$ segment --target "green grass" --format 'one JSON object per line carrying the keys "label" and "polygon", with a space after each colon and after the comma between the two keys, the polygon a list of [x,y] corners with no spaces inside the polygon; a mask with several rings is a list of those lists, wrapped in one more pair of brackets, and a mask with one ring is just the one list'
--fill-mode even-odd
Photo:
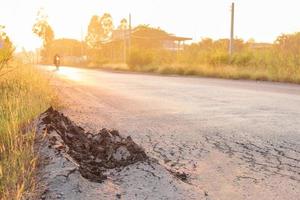
{"label": "green grass", "polygon": [[31,66],[18,64],[15,64],[15,69],[4,76],[0,77],[0,145],[0,199],[21,199],[24,194],[33,192],[35,188],[35,180],[34,176],[36,165],[36,158],[33,147],[35,135],[34,130],[27,130],[25,129],[35,117],[49,106],[55,98],[54,94],[46,78],[38,70]]}

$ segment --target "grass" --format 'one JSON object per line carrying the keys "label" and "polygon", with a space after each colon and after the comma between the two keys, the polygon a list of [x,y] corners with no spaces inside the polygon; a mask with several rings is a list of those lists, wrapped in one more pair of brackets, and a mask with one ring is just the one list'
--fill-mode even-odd
{"label": "grass", "polygon": [[35,180],[34,175],[37,161],[33,148],[35,136],[34,130],[26,130],[26,128],[34,118],[51,104],[55,98],[54,94],[48,83],[48,80],[36,69],[32,66],[18,64],[14,64],[15,68],[12,72],[0,77],[0,147],[0,199],[20,199],[25,195],[34,191],[35,187]]}
{"label": "grass", "polygon": [[145,72],[161,74],[170,75],[188,75],[193,76],[208,77],[228,79],[256,80],[265,81],[285,82],[292,83],[300,84],[300,67],[275,67],[271,66],[267,67],[245,66],[246,67],[232,65],[214,66],[206,64],[198,65],[174,64],[168,64],[170,65],[162,64],[153,65],[138,67],[129,67],[124,64],[107,64],[96,68],[122,71],[126,71]]}
{"label": "grass", "polygon": [[[229,39],[224,39],[214,40],[205,38],[198,42],[185,46],[183,50],[179,52],[175,52],[167,50],[161,47],[151,48],[145,48],[142,42],[133,44],[127,60],[128,65],[127,69],[114,64],[109,67],[112,69],[137,71],[164,74],[193,75],[199,76],[232,79],[243,79],[273,81],[296,83],[300,84],[300,31],[299,33],[287,34],[279,36],[274,43],[270,44],[250,42],[246,42],[240,39],[234,39],[234,53],[230,56],[228,53]],[[107,66],[101,68],[109,68]]]}
{"label": "grass", "polygon": [[[162,74],[190,75],[208,77],[231,79],[238,79],[259,80],[268,81],[287,82],[300,84],[300,53],[300,47],[297,46],[298,50],[286,45],[287,42],[282,42],[282,44],[271,44],[266,47],[257,49],[253,48],[248,43],[241,43],[240,48],[230,57],[227,51],[227,44],[223,44],[221,50],[218,44],[220,41],[211,42],[209,46],[204,41],[188,46],[181,52],[172,52],[165,50],[149,50],[145,51],[133,49],[133,52],[129,55],[128,66],[125,64],[102,64],[99,68],[106,69],[127,71],[148,72]],[[300,33],[297,40],[299,44],[300,41]]]}
{"label": "grass", "polygon": [[230,65],[222,66],[211,66],[207,65],[191,66],[179,66],[181,65],[174,66],[162,66],[155,68],[145,69],[150,71],[162,74],[169,74],[190,75],[194,75],[199,76],[220,78],[231,79],[259,80],[264,81],[270,81],[285,82],[296,83],[300,84],[300,68],[290,69],[292,68],[277,68],[279,69],[260,67],[243,67]]}

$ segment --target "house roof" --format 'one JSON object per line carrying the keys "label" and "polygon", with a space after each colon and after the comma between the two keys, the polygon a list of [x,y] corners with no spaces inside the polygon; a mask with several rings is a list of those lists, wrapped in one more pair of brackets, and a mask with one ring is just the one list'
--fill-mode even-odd
{"label": "house roof", "polygon": [[[176,36],[172,34],[170,34],[158,28],[153,28],[146,26],[142,25],[144,26],[139,26],[135,28],[131,31],[131,37],[134,38],[138,39],[157,40],[163,40],[176,41],[180,41],[193,40],[191,39],[193,38]],[[102,42],[104,43],[109,43],[121,40],[124,40],[125,38],[129,38],[130,34],[130,30],[126,29],[128,30],[113,30],[112,35],[112,37],[105,41]]]}
{"label": "house roof", "polygon": [[181,41],[192,40],[192,38],[182,37],[177,36],[169,34],[164,36],[142,36],[136,35],[133,33],[131,37],[133,38],[144,39],[150,39],[165,40],[177,41]]}

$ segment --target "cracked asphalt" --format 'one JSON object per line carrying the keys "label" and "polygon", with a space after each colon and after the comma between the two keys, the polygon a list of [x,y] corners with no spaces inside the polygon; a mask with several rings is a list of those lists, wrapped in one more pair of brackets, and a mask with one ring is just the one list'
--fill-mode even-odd
{"label": "cracked asphalt", "polygon": [[[189,174],[188,183],[175,183],[177,180],[156,178],[165,176],[162,171],[156,172],[153,167],[142,164],[135,167],[130,174],[140,174],[132,177],[121,170],[120,176],[99,186],[95,186],[103,189],[102,199],[111,199],[108,193],[112,193],[123,199],[299,199],[300,193],[300,86],[291,84],[188,77],[150,75],[131,73],[118,73],[96,70],[89,70],[67,67],[63,67],[58,71],[53,71],[52,67],[41,66],[46,68],[52,83],[59,88],[60,97],[66,106],[63,110],[71,119],[87,130],[95,131],[104,127],[119,130],[122,135],[129,135],[140,145],[144,147],[148,155],[158,160],[160,165],[169,169],[183,171]],[[145,176],[141,176],[148,171],[152,172]],[[118,182],[127,183],[122,185]],[[148,176],[153,178],[148,180]],[[85,199],[95,199],[91,197]],[[165,188],[174,188],[169,190]]]}

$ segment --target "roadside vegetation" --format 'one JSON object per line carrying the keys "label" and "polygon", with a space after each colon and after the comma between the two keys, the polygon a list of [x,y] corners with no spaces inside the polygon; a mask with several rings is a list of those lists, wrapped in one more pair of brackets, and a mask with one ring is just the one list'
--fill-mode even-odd
{"label": "roadside vegetation", "polygon": [[262,80],[300,83],[300,33],[294,33],[296,34],[284,35],[279,36],[273,44],[263,44],[252,41],[245,42],[242,40],[234,40],[235,51],[233,55],[229,57],[228,50],[228,45],[229,41],[227,39],[214,41],[210,39],[204,39],[198,43],[185,46],[184,50],[179,52],[157,51],[150,50],[146,51],[133,51],[129,60],[129,68],[133,70],[144,71],[166,74],[197,75],[211,77],[238,79],[243,79]]}
{"label": "roadside vegetation", "polygon": [[[275,81],[296,83],[300,83],[300,33],[288,34],[279,35],[273,43],[258,43],[253,40],[245,41],[235,38],[234,43],[233,55],[229,55],[228,51],[229,43],[228,39],[213,40],[209,38],[205,38],[196,43],[178,45],[176,38],[181,38],[168,33],[160,28],[154,28],[147,25],[140,25],[132,28],[125,18],[121,20],[118,26],[114,26],[112,17],[109,13],[105,13],[101,16],[93,15],[87,28],[87,34],[83,42],[67,39],[55,39],[54,32],[44,16],[39,13],[38,20],[34,26],[33,32],[43,39],[44,45],[41,52],[42,62],[46,64],[52,62],[53,55],[59,53],[62,57],[63,65],[82,66],[96,68],[102,68],[116,70],[121,70],[167,74],[192,75],[210,77],[237,79],[245,79]],[[187,37],[181,41],[188,40]]]}
{"label": "roadside vegetation", "polygon": [[34,130],[28,126],[36,116],[48,107],[54,100],[54,94],[48,83],[47,78],[31,65],[25,65],[13,59],[12,55],[13,49],[12,45],[8,37],[3,34],[1,39],[0,58],[0,134],[0,199],[21,199],[22,196],[33,191],[35,187],[34,177],[36,165],[36,158],[33,147],[35,136]]}
{"label": "roadside vegetation", "polygon": [[133,45],[131,52],[128,56],[126,64],[110,62],[109,60],[105,63],[99,64],[98,67],[106,69],[129,71],[147,72],[163,74],[193,75],[197,76],[212,77],[232,79],[242,79],[255,80],[272,81],[296,83],[300,84],[300,33],[284,35],[279,36],[273,44],[263,43],[257,43],[250,41],[245,42],[239,38],[234,41],[235,51],[231,57],[228,53],[228,46],[229,40],[226,39],[214,40],[208,38],[204,39],[199,42],[184,46],[184,49],[178,51],[171,51],[160,48],[143,48],[138,46],[138,44]]}

